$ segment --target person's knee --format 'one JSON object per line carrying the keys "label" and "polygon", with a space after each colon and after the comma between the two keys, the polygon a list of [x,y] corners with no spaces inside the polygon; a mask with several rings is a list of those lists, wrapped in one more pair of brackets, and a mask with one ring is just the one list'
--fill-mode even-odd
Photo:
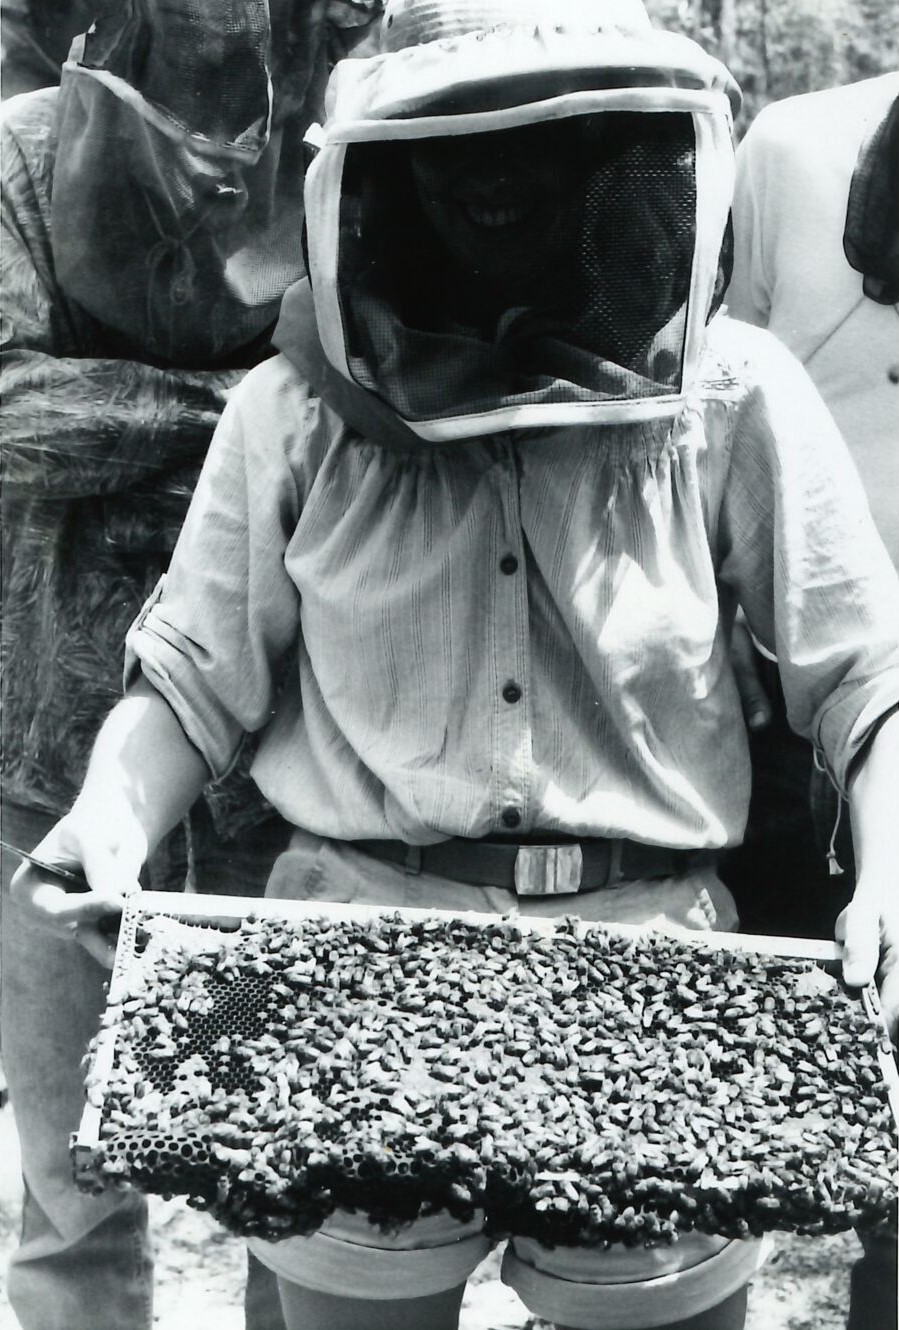
{"label": "person's knee", "polygon": [[580,1248],[547,1248],[532,1239],[512,1238],[505,1252],[502,1269],[502,1280],[517,1293],[531,1314],[561,1330],[620,1330],[624,1325],[635,1330],[742,1330],[746,1313],[746,1284],[766,1257],[769,1247],[765,1240],[734,1241],[691,1233],[672,1247],[602,1249]]}
{"label": "person's knee", "polygon": [[307,1288],[279,1277],[279,1291],[287,1330],[423,1330],[456,1330],[465,1285],[428,1295],[405,1299],[382,1299],[348,1298]]}
{"label": "person's knee", "polygon": [[276,1275],[259,1261],[252,1253],[248,1251],[247,1272],[244,1298],[245,1330],[286,1330]]}
{"label": "person's knee", "polygon": [[[665,1322],[653,1321],[652,1325],[643,1326],[640,1330],[743,1330],[747,1312],[748,1290],[745,1286],[720,1303],[696,1315]],[[581,1328],[554,1323],[553,1330],[579,1330]]]}
{"label": "person's knee", "polygon": [[[457,1293],[490,1250],[492,1243],[483,1230],[484,1217],[481,1211],[464,1223],[444,1212],[419,1218],[395,1234],[381,1232],[360,1213],[338,1210],[311,1236],[295,1236],[273,1242],[254,1237],[247,1242],[254,1255],[284,1281],[293,1302],[303,1301],[310,1316],[317,1305],[315,1295],[340,1301],[326,1304],[335,1316],[345,1302],[346,1307],[339,1313],[349,1326],[359,1304],[403,1302],[408,1305],[422,1300],[422,1312],[443,1315],[444,1301],[451,1306]],[[428,1321],[430,1330],[439,1323]]]}

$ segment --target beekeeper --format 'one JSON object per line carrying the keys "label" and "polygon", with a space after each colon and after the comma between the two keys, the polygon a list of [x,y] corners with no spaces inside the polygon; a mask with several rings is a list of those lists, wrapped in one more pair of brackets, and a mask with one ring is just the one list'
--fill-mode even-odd
{"label": "beekeeper", "polygon": [[[264,731],[253,770],[262,792],[296,829],[267,886],[272,896],[531,913],[721,929],[737,925],[732,899],[715,874],[715,852],[741,838],[750,790],[746,737],[727,647],[737,601],[758,638],[777,652],[793,726],[810,737],[853,810],[863,866],[845,925],[849,982],[871,978],[883,928],[890,963],[899,832],[888,792],[899,784],[899,588],[834,425],[802,369],[766,334],[715,316],[727,280],[735,86],[724,68],[688,40],[652,30],[640,3],[593,0],[393,0],[384,13],[381,54],[336,68],[305,194],[310,281],[288,293],[277,338],[282,354],[248,374],[224,413],[168,574],[129,634],[131,691],[105,724],[77,803],[41,846],[54,861],[84,866],[94,893],[75,904],[30,872],[20,875],[15,894],[43,925],[107,957],[98,924],[134,888],[142,859],[211,776],[227,772],[244,732]],[[479,1226],[434,1215],[387,1239],[361,1217],[336,1214],[315,1236],[253,1247],[279,1276],[287,1324],[310,1330],[455,1327],[465,1281],[490,1246]],[[536,1316],[584,1330],[739,1328],[762,1245],[690,1233],[671,1249],[550,1250],[512,1235],[503,1274]]]}

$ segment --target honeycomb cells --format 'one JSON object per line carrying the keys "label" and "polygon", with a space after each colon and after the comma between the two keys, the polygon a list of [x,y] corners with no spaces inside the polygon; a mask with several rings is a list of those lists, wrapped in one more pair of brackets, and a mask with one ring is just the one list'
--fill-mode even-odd
{"label": "honeycomb cells", "polygon": [[464,1220],[483,1208],[489,1229],[565,1244],[669,1242],[690,1229],[739,1237],[778,1228],[813,1234],[888,1225],[895,1207],[897,1154],[877,1032],[860,1006],[809,961],[744,955],[662,937],[630,939],[562,920],[548,936],[525,931],[507,919],[488,926],[440,915],[417,920],[248,919],[226,933],[147,915],[140,926],[127,982],[107,1011],[99,1042],[115,1037],[111,1072],[88,1074],[88,1095],[101,1110],[99,1144],[78,1175],[82,1187],[129,1183],[148,1191],[186,1195],[237,1233],[275,1237],[314,1231],[337,1205],[361,1210],[386,1229],[441,1208]]}

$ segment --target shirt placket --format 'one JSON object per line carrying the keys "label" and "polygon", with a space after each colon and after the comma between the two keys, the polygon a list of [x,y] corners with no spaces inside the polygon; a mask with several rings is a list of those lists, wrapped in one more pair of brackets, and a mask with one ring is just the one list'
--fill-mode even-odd
{"label": "shirt placket", "polygon": [[500,498],[500,518],[493,558],[493,679],[496,748],[494,766],[493,816],[496,832],[511,834],[529,829],[532,761],[530,718],[529,617],[524,544],[521,519],[518,469],[514,446],[506,442],[496,474]]}

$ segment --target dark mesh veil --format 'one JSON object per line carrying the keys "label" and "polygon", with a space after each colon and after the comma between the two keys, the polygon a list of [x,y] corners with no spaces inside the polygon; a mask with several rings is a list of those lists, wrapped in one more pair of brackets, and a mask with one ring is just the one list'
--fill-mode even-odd
{"label": "dark mesh veil", "polygon": [[[577,161],[576,177],[557,222],[550,278],[539,302],[508,308],[491,288],[490,273],[475,281],[460,273],[423,214],[411,181],[408,143],[352,145],[348,151],[343,181],[339,250],[340,290],[350,370],[360,385],[377,390],[407,419],[477,412],[503,404],[657,396],[679,390],[696,230],[695,143],[691,115],[610,112],[564,119],[539,127],[554,140],[558,152]],[[534,264],[547,263],[547,256],[536,254]]]}
{"label": "dark mesh veil", "polygon": [[225,363],[264,334],[276,320],[281,294],[304,270],[300,236],[303,202],[302,132],[319,107],[327,72],[325,0],[124,0],[77,39],[63,71],[59,107],[59,142],[54,179],[52,239],[58,278],[67,295],[108,328],[121,333],[123,354],[183,366]]}

